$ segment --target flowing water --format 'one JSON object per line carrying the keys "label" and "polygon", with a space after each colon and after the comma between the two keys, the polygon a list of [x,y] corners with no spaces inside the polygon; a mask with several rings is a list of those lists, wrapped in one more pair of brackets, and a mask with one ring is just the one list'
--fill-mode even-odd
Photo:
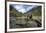
{"label": "flowing water", "polygon": [[[38,23],[35,21],[31,19],[27,21],[27,17],[10,17],[10,28],[25,28],[34,27],[38,27]],[[39,22],[38,18],[34,18],[33,16],[33,18],[38,20],[38,22]],[[40,18],[41,18],[41,17],[40,16]],[[41,21],[40,22],[41,24]],[[40,24],[40,26],[41,26],[41,25]]]}

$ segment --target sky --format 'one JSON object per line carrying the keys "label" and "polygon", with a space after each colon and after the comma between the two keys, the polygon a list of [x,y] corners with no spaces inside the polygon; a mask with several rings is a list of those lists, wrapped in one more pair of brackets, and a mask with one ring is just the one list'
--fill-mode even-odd
{"label": "sky", "polygon": [[18,10],[18,12],[26,13],[26,12],[30,10],[34,7],[37,7],[34,5],[30,5],[18,4],[12,4],[13,7],[17,10]]}

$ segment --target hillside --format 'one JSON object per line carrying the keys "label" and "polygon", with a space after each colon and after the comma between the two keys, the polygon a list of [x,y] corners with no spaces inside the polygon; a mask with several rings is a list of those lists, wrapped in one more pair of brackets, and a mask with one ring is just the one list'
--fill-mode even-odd
{"label": "hillside", "polygon": [[32,9],[32,15],[35,16],[41,16],[42,12],[41,14],[42,11],[41,8],[42,10],[41,6],[37,6],[39,7]]}
{"label": "hillside", "polygon": [[10,5],[10,16],[19,17],[21,17],[23,14],[20,12],[19,12],[14,8]]}
{"label": "hillside", "polygon": [[[10,28],[28,28],[37,27],[41,27],[42,26],[41,22],[42,24],[41,20],[42,22],[41,13],[41,6],[35,7],[30,10],[27,12],[23,14],[24,13],[19,12],[14,8],[11,6],[10,7]],[[32,14],[33,15],[31,19],[30,17],[29,19],[30,15],[27,19],[27,15],[29,15]],[[12,18],[12,16],[13,16],[13,17]],[[22,17],[21,18],[21,16],[22,16]]]}
{"label": "hillside", "polygon": [[41,16],[41,6],[39,6],[32,8],[32,9],[25,13],[25,15],[32,14],[34,16]]}
{"label": "hillside", "polygon": [[14,7],[10,5],[10,16],[20,17],[24,15],[24,16],[27,15],[32,14],[34,16],[41,16],[41,6],[38,6],[33,8],[27,12],[23,14],[24,13],[19,12],[14,8],[12,8]]}

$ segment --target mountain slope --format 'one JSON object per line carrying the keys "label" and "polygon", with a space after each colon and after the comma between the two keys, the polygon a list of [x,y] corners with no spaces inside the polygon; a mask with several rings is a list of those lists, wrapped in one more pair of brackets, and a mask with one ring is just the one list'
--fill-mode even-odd
{"label": "mountain slope", "polygon": [[19,17],[21,17],[23,14],[20,12],[19,12],[14,8],[10,5],[10,16]]}
{"label": "mountain slope", "polygon": [[41,16],[41,8],[43,7],[40,6],[39,6],[32,8],[32,9],[25,13],[25,15],[32,14],[34,16]]}

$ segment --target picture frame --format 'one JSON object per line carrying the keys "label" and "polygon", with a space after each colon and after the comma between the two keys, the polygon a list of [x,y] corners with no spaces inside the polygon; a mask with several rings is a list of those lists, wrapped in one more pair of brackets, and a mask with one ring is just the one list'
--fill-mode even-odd
{"label": "picture frame", "polygon": [[[21,32],[30,31],[41,31],[45,30],[45,13],[44,15],[45,11],[45,3],[43,2],[34,2],[22,1],[15,1],[11,2],[7,2],[5,13],[6,13],[5,16],[6,16],[5,19],[6,17],[5,22],[6,26],[5,24],[6,30],[8,32],[13,31],[17,32]],[[24,4],[29,5],[33,5],[42,6],[42,27],[38,27],[28,28],[20,28],[10,29],[9,26],[10,28],[9,23],[10,25],[9,20],[9,10],[10,6],[9,8],[10,4],[14,4],[12,5],[16,4],[20,4],[24,5],[22,4],[26,5]]]}

